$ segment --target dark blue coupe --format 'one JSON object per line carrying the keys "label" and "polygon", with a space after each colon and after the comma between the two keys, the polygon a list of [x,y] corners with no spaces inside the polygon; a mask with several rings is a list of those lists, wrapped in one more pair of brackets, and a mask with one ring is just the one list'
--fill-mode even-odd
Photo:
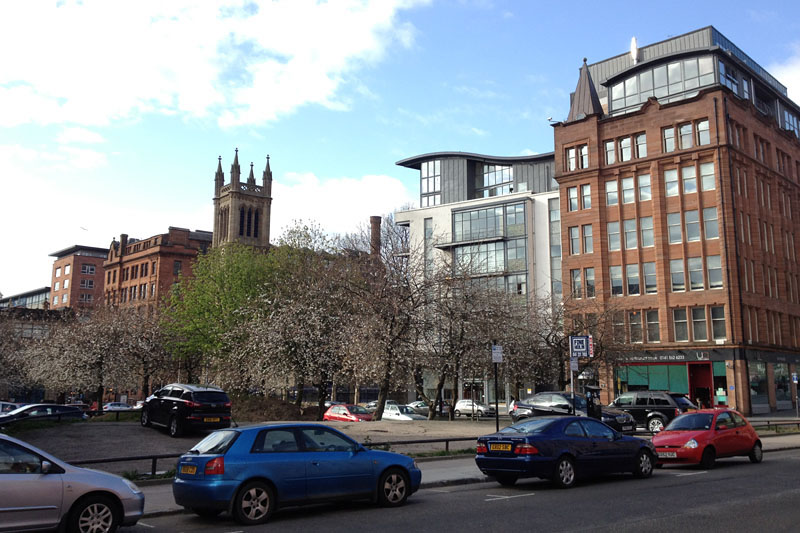
{"label": "dark blue coupe", "polygon": [[594,418],[572,417],[544,417],[527,420],[478,439],[476,461],[478,467],[484,474],[495,477],[501,485],[513,485],[519,478],[534,477],[552,480],[559,487],[568,488],[574,485],[578,478],[620,472],[632,472],[636,477],[645,478],[651,476],[656,459],[655,449],[649,441],[622,435]]}
{"label": "dark blue coupe", "polygon": [[210,434],[179,459],[173,484],[173,493],[176,503],[202,516],[214,516],[226,510],[240,523],[248,525],[264,523],[277,507],[343,499],[370,499],[384,506],[391,507],[402,505],[410,494],[418,490],[421,482],[421,473],[413,459],[397,453],[369,450],[340,432],[326,426],[310,424],[280,424],[275,425],[219,430]]}

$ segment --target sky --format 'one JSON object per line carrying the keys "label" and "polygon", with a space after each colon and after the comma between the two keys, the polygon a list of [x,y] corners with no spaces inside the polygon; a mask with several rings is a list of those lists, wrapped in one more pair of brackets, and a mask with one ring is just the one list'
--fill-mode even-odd
{"label": "sky", "polygon": [[590,64],[628,51],[634,35],[640,47],[711,24],[787,86],[791,98],[800,103],[800,2],[668,2],[625,2],[462,0],[207,1],[17,0],[3,3],[0,37],[0,293],[8,296],[50,285],[53,258],[48,255],[76,244],[107,248],[122,232],[139,239],[166,232],[170,226],[212,231],[214,172],[220,155],[227,183],[236,147],[244,179],[252,161],[259,180],[269,154],[273,177],[272,242],[295,221],[314,222],[331,234],[352,232],[366,225],[370,215],[384,215],[418,201],[418,173],[394,164],[407,157],[438,151],[466,151],[498,156],[515,156],[553,151],[553,133],[547,119],[564,120],[584,56]]}

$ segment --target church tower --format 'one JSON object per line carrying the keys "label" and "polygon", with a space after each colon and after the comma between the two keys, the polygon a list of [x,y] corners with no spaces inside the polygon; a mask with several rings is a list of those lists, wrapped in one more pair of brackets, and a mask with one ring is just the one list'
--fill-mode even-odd
{"label": "church tower", "polygon": [[230,173],[231,183],[225,184],[220,155],[215,176],[213,247],[219,246],[232,241],[264,249],[269,248],[272,176],[268,155],[261,185],[257,184],[254,177],[253,163],[250,164],[250,172],[246,182],[241,182],[237,147]]}

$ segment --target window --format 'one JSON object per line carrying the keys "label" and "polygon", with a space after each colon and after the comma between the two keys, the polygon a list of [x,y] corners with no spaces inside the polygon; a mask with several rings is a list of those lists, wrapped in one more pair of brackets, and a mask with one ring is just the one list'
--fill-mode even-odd
{"label": "window", "polygon": [[82,264],[81,267],[81,273],[84,274],[95,274],[95,266],[90,264]]}
{"label": "window", "polygon": [[56,281],[54,285],[54,291],[56,291],[60,290],[60,281]]}
{"label": "window", "polygon": [[618,185],[616,180],[606,181],[606,195],[607,205],[609,206],[618,204]]}
{"label": "window", "polygon": [[693,193],[697,193],[697,187],[696,170],[694,166],[688,166],[686,167],[682,167],[681,171],[683,183],[683,190],[684,194]]}
{"label": "window", "polygon": [[721,262],[721,257],[717,255],[706,257],[706,264],[710,289],[721,289],[723,285]]}
{"label": "window", "polygon": [[641,234],[641,247],[649,247],[654,246],[654,240],[653,219],[652,215],[647,217],[643,217],[639,219],[640,230]]}
{"label": "window", "polygon": [[71,270],[71,266],[70,264],[66,264],[64,268],[64,275],[69,275]]}
{"label": "window", "polygon": [[680,213],[668,213],[667,216],[668,231],[669,241],[670,244],[681,243],[682,239]]}
{"label": "window", "polygon": [[151,291],[150,296],[151,298],[155,298],[156,290],[156,285],[153,281],[153,283],[151,283]]}
{"label": "window", "polygon": [[647,153],[646,134],[642,133],[635,136],[636,146],[637,158],[643,158],[647,157]]}
{"label": "window", "polygon": [[567,189],[568,195],[567,194],[568,199],[568,211],[578,211],[578,191],[577,187],[571,187]]}
{"label": "window", "polygon": [[251,451],[253,453],[295,452],[299,450],[293,430],[277,429],[261,431],[256,438]]}
{"label": "window", "polygon": [[182,262],[180,261],[174,261],[173,266],[173,275],[178,276],[181,272],[182,266]]}
{"label": "window", "polygon": [[612,296],[621,296],[623,293],[622,270],[622,266],[611,266],[610,270],[611,292]]}
{"label": "window", "polygon": [[615,144],[614,140],[604,141],[605,160],[607,165],[615,164]]}
{"label": "window", "polygon": [[316,427],[300,428],[300,435],[306,451],[315,452],[350,452],[355,449],[353,442],[326,428]]}
{"label": "window", "polygon": [[567,161],[567,168],[570,172],[576,170],[577,166],[577,161],[576,148],[572,147],[567,149],[566,155]]}
{"label": "window", "polygon": [[610,222],[607,224],[608,242],[608,247],[610,251],[619,250],[620,248],[620,231],[619,222]]}
{"label": "window", "polygon": [[587,225],[582,226],[583,233],[584,249],[583,248],[584,253],[593,253],[593,234],[592,225],[591,224]]}
{"label": "window", "polygon": [[[485,198],[510,194],[513,190],[513,167],[500,165],[484,165],[483,170],[483,180],[481,189],[477,191],[476,196]],[[433,186],[437,188],[436,176],[434,176]]]}
{"label": "window", "polygon": [[686,310],[683,308],[675,308],[673,311],[673,318],[674,336],[676,342],[684,342],[688,341],[688,326]]}
{"label": "window", "polygon": [[57,267],[55,270],[55,277],[60,277],[61,275],[61,267]]}
{"label": "window", "polygon": [[591,209],[591,186],[587,184],[581,186],[582,204],[583,209]]}
{"label": "window", "polygon": [[685,291],[685,279],[683,259],[670,260],[671,286],[673,292]]}
{"label": "window", "polygon": [[705,288],[704,283],[702,261],[702,257],[687,257],[687,262],[689,273],[690,290],[702,290]]}
{"label": "window", "polygon": [[67,294],[63,294],[62,297],[62,303],[66,303],[68,300],[68,296]]}
{"label": "window", "polygon": [[666,196],[678,196],[679,191],[678,180],[678,173],[677,169],[668,169],[664,171],[664,177],[666,193]]}
{"label": "window", "polygon": [[640,294],[639,268],[639,264],[631,264],[626,266],[626,271],[627,291],[628,295],[636,295]]}
{"label": "window", "polygon": [[620,139],[619,143],[620,157],[620,161],[623,162],[630,161],[632,157],[631,137],[627,137]]}
{"label": "window", "polygon": [[726,339],[726,330],[724,308],[723,306],[714,306],[710,308],[712,324],[712,335],[714,340],[721,340]]}
{"label": "window", "polygon": [[639,197],[639,202],[651,200],[651,180],[649,174],[638,175]]}
{"label": "window", "polygon": [[714,190],[716,187],[715,183],[714,166],[713,161],[708,163],[703,163],[700,165],[701,181],[701,187],[703,191]]}
{"label": "window", "polygon": [[588,168],[589,166],[588,145],[583,145],[579,147],[580,159],[580,164],[581,168]]}
{"label": "window", "polygon": [[141,267],[142,276],[145,277],[147,276],[148,272],[148,265],[147,263],[143,263]]}
{"label": "window", "polygon": [[622,221],[625,228],[625,250],[631,250],[637,247],[638,245],[636,237],[636,218],[630,218],[632,219]]}
{"label": "window", "polygon": [[634,177],[628,178],[622,178],[622,203],[626,204],[629,203],[633,203],[635,200],[634,183]]}
{"label": "window", "polygon": [[[715,239],[719,237],[719,233],[717,213],[717,207],[703,208],[703,219],[705,235],[705,239]],[[744,234],[742,231],[742,238],[744,238]]]}
{"label": "window", "polygon": [[570,250],[570,255],[575,255],[580,254],[580,247],[579,226],[574,226],[569,228]]}
{"label": "window", "polygon": [[594,268],[585,268],[584,271],[584,276],[586,292],[586,298],[595,298],[595,281]]}
{"label": "window", "polygon": [[692,319],[692,325],[693,339],[696,341],[704,341],[708,340],[705,307],[696,307],[691,309]]}
{"label": "window", "polygon": [[680,139],[680,145],[681,149],[685,149],[692,148],[693,144],[693,137],[692,126],[691,122],[686,124],[682,124],[678,126]]}
{"label": "window", "polygon": [[643,273],[645,289],[645,294],[655,294],[657,291],[657,281],[655,263],[653,262],[647,262],[643,264]]}
{"label": "window", "polygon": [[58,296],[54,296],[53,299],[52,305],[54,305],[54,306],[58,304]]}
{"label": "window", "polygon": [[699,215],[697,210],[687,210],[684,215],[686,228],[686,236],[687,242],[699,241],[700,239]]}
{"label": "window", "polygon": [[422,163],[420,168],[421,200],[421,207],[427,207],[441,204],[441,163],[438,159],[434,161],[427,161]]}
{"label": "window", "polygon": [[643,343],[642,332],[642,315],[640,311],[630,311],[628,314],[630,330],[630,343]]}
{"label": "window", "polygon": [[674,128],[669,127],[662,130],[662,134],[663,152],[667,153],[675,151],[675,147]]}
{"label": "window", "polygon": [[70,279],[68,278],[64,280],[63,288],[66,289],[69,287]]}
{"label": "window", "polygon": [[710,142],[709,122],[707,118],[698,122],[697,123],[697,142],[698,146],[708,145],[711,141]]}
{"label": "window", "polygon": [[582,298],[581,269],[575,269],[570,271],[572,294],[572,298]]}
{"label": "window", "polygon": [[94,280],[90,279],[81,279],[80,282],[80,288],[85,289],[89,289],[94,288]]}
{"label": "window", "polygon": [[652,343],[660,342],[659,317],[658,310],[649,310],[645,312],[646,316],[647,342]]}

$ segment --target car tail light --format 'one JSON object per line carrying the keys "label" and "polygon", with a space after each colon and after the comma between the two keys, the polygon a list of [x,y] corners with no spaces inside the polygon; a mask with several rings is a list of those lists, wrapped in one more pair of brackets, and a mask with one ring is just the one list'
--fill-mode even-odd
{"label": "car tail light", "polygon": [[232,404],[233,403],[229,401],[225,403],[222,405],[226,408],[231,408]]}
{"label": "car tail light", "polygon": [[198,408],[203,406],[201,405],[203,404],[192,401],[187,401],[186,405],[191,408]]}
{"label": "car tail light", "polygon": [[536,447],[531,444],[525,443],[520,443],[515,448],[515,455],[536,455],[540,452]]}
{"label": "car tail light", "polygon": [[675,411],[674,416],[676,417],[682,413],[681,409],[679,408],[675,408]]}
{"label": "car tail light", "polygon": [[479,441],[477,444],[476,450],[477,454],[484,454],[488,453],[488,450],[486,444]]}
{"label": "car tail light", "polygon": [[206,463],[205,468],[205,474],[207,475],[224,474],[224,457],[218,457]]}

